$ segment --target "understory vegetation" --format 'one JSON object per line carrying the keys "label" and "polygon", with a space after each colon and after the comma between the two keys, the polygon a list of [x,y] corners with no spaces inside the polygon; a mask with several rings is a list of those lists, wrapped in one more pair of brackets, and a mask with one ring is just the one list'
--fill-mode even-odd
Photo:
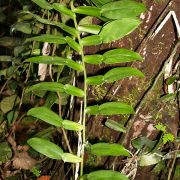
{"label": "understory vegetation", "polygon": [[[171,132],[169,127],[162,120],[162,112],[155,113],[149,118],[141,115],[144,121],[155,120],[149,126],[155,133],[154,137],[139,135],[129,140],[129,146],[121,140],[127,138],[127,133],[130,133],[131,121],[138,113],[138,105],[145,107],[144,99],[147,95],[142,96],[142,101],[138,103],[126,93],[124,97],[116,95],[117,90],[121,91],[121,85],[109,95],[108,90],[116,83],[124,81],[128,83],[131,78],[136,78],[137,86],[146,78],[146,72],[130,65],[135,62],[141,64],[144,59],[141,54],[127,48],[113,48],[109,47],[95,52],[89,52],[88,48],[92,47],[96,49],[104,44],[110,44],[126,37],[138,28],[142,22],[140,16],[147,11],[146,5],[138,1],[128,0],[113,1],[109,0],[88,0],[84,1],[66,0],[1,0],[0,5],[0,96],[0,179],[55,179],[114,180],[120,180],[135,179],[137,172],[139,168],[149,168],[161,178],[174,179],[180,177],[180,167],[177,162],[180,155],[178,132]],[[168,117],[174,117],[178,107],[174,108],[174,104],[178,105],[179,92],[178,75],[179,65],[178,62],[174,71],[165,79],[166,89],[174,87],[174,92],[169,93],[168,89],[162,94],[149,95],[158,101],[153,107],[149,107],[153,112],[160,103],[167,111]],[[99,125],[94,131],[90,130],[95,124],[94,118],[99,118]],[[155,80],[156,84],[163,78],[164,66],[160,75]],[[106,128],[98,137],[97,133],[101,131],[99,127]],[[151,92],[155,91],[154,85],[151,83]],[[138,87],[133,93],[139,94]],[[166,169],[166,162],[170,164]],[[156,87],[160,92],[162,88]],[[113,134],[118,135],[118,140]],[[97,67],[98,71],[94,71]],[[91,132],[96,132],[96,135]]]}

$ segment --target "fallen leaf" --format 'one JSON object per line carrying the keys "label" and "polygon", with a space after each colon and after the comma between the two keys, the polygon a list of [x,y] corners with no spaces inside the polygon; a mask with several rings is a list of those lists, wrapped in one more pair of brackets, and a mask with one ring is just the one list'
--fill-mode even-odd
{"label": "fallen leaf", "polygon": [[36,160],[30,157],[28,153],[26,151],[22,151],[24,152],[17,153],[13,159],[13,164],[14,168],[19,169],[27,169],[25,170],[29,169],[33,169],[31,168],[36,164]]}
{"label": "fallen leaf", "polygon": [[16,95],[11,95],[13,96],[5,97],[0,103],[0,108],[4,114],[8,112],[13,109],[14,105],[18,104],[20,100],[20,98]]}
{"label": "fallen leaf", "polygon": [[50,176],[42,176],[38,178],[36,179],[38,180],[50,180]]}

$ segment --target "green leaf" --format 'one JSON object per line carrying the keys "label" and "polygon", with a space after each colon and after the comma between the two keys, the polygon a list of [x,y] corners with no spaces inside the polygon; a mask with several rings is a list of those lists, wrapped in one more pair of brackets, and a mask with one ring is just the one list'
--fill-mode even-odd
{"label": "green leaf", "polygon": [[66,93],[71,95],[80,97],[84,97],[84,91],[76,87],[69,84],[66,84],[64,87],[64,89]]}
{"label": "green leaf", "polygon": [[74,13],[69,9],[65,6],[59,3],[53,3],[53,5],[52,5],[55,10],[59,12],[67,15],[73,19],[75,17],[75,13]]}
{"label": "green leaf", "polygon": [[101,6],[107,3],[113,1],[111,0],[90,0],[98,7],[103,7]]}
{"label": "green leaf", "polygon": [[47,19],[45,19],[37,15],[32,13],[29,11],[24,11],[21,13],[25,14],[23,13],[28,14],[30,15],[34,18],[39,22],[43,24],[53,25],[53,21],[51,21]]}
{"label": "green leaf", "polygon": [[39,16],[28,11],[25,11],[23,12],[29,14],[38,21],[44,24],[52,25],[56,26],[60,28],[66,32],[76,37],[78,36],[79,32],[79,31],[74,28],[71,27],[66,25],[67,24],[56,22],[57,21],[52,21],[42,18]]}
{"label": "green leaf", "polygon": [[70,59],[60,57],[52,56],[34,56],[36,57],[32,57],[25,60],[25,62],[37,63],[40,64],[38,63],[46,64],[61,65],[67,65],[69,67],[78,71],[83,71],[83,66],[80,64]]}
{"label": "green leaf", "polygon": [[0,144],[0,164],[7,162],[9,159],[10,161],[10,159],[12,156],[12,151],[10,147],[7,142],[3,142],[1,143]]}
{"label": "green leaf", "polygon": [[153,165],[159,163],[162,159],[162,157],[154,153],[155,154],[145,154],[140,156],[139,165],[142,166],[148,166]]}
{"label": "green leaf", "polygon": [[167,102],[171,100],[176,100],[174,99],[178,96],[177,95],[176,93],[169,93],[171,94],[167,94],[163,96],[160,98],[162,100],[160,101]]}
{"label": "green leaf", "polygon": [[61,28],[61,29],[75,37],[77,37],[79,33],[75,28],[68,26],[66,24],[53,21],[53,23],[52,24]]}
{"label": "green leaf", "polygon": [[122,18],[124,19],[116,20],[112,21],[108,23],[104,26],[99,34],[103,40],[103,43],[111,43],[109,42],[117,40],[129,34],[139,26],[141,22],[140,20],[136,19]]}
{"label": "green leaf", "polygon": [[81,39],[81,42],[83,46],[87,46],[96,45],[102,44],[102,38],[98,35],[91,35],[93,36],[88,36]]}
{"label": "green leaf", "polygon": [[99,114],[102,115],[111,115],[126,114],[133,114],[134,112],[133,108],[129,105],[124,103],[118,102],[106,102],[108,103],[101,104],[99,107]]}
{"label": "green leaf", "polygon": [[65,37],[61,36],[48,34],[44,34],[44,35],[37,36],[35,37],[27,38],[26,41],[34,41],[45,42],[57,44],[66,44],[66,40]]}
{"label": "green leaf", "polygon": [[64,92],[64,85],[60,83],[54,82],[43,82],[33,85],[26,90],[26,92],[28,92],[38,90],[46,91],[57,92]]}
{"label": "green leaf", "polygon": [[85,25],[87,24],[78,26],[78,30],[81,32],[85,32],[93,34],[98,34],[100,31],[102,27],[98,25],[90,24]]}
{"label": "green leaf", "polygon": [[83,127],[81,124],[68,120],[63,120],[62,125],[64,129],[69,130],[76,131],[80,131],[84,128]]}
{"label": "green leaf", "polygon": [[70,59],[67,59],[66,62],[67,66],[73,69],[81,72],[82,70],[83,72],[84,67],[83,69],[83,65],[76,62]]}
{"label": "green leaf", "polygon": [[103,115],[111,115],[128,114],[133,114],[134,112],[133,108],[130,106],[124,103],[118,102],[109,102],[102,104],[98,106],[99,105],[89,106],[86,108],[86,113],[92,115],[98,115],[96,114]]}
{"label": "green leaf", "polygon": [[98,75],[96,76],[89,77],[86,79],[86,83],[90,85],[100,85],[104,82],[104,78],[103,75]]}
{"label": "green leaf", "polygon": [[166,85],[171,85],[172,84],[178,79],[178,75],[174,75],[170,77],[169,77],[166,82],[168,84]]}
{"label": "green leaf", "polygon": [[23,40],[20,38],[11,37],[3,36],[5,37],[1,37],[0,40],[0,46],[7,47],[8,47],[8,48],[22,45],[22,44],[24,40]]}
{"label": "green leaf", "polygon": [[13,61],[13,57],[11,56],[0,56],[0,62],[12,62]]}
{"label": "green leaf", "polygon": [[12,24],[11,30],[14,31],[14,30],[22,32],[26,34],[31,34],[32,33],[32,29],[30,23],[23,22],[19,22],[17,23],[13,25]]}
{"label": "green leaf", "polygon": [[122,49],[116,49],[108,51],[107,52],[103,54],[103,58],[104,58],[103,62],[107,64],[122,63],[127,62],[131,62],[136,60],[140,60],[142,61],[143,59],[139,54],[133,51],[126,49],[120,48]]}
{"label": "green leaf", "polygon": [[144,74],[140,71],[131,67],[116,67],[118,68],[114,68],[108,71],[104,76],[104,81],[109,83],[119,80],[129,77],[134,76],[144,77]]}
{"label": "green leaf", "polygon": [[96,105],[92,106],[88,106],[86,109],[86,113],[92,115],[97,115],[99,112],[99,105]]}
{"label": "green leaf", "polygon": [[147,151],[150,152],[154,147],[157,142],[158,141],[153,141],[146,137],[138,137],[140,138],[133,139],[132,142],[133,147],[139,150],[143,148],[147,148]]}
{"label": "green leaf", "polygon": [[101,55],[95,54],[97,55],[88,55],[84,56],[84,60],[86,63],[93,64],[101,64],[103,60],[103,56]]}
{"label": "green leaf", "polygon": [[81,14],[82,14],[90,16],[99,17],[101,16],[100,9],[96,7],[92,6],[80,6],[72,10],[76,13]]}
{"label": "green leaf", "polygon": [[33,108],[28,111],[27,114],[28,115],[35,117],[46,122],[50,124],[58,127],[62,127],[62,123],[63,119],[57,115],[57,114],[45,107],[35,107],[37,108]]}
{"label": "green leaf", "polygon": [[79,157],[70,153],[63,153],[62,156],[62,160],[65,162],[74,163],[78,163],[82,161],[82,158]]}
{"label": "green leaf", "polygon": [[94,17],[92,16],[87,16],[83,17],[79,22],[78,25],[80,26],[89,25],[93,25],[93,21]]}
{"label": "green leaf", "polygon": [[83,180],[128,180],[128,177],[124,175],[119,172],[110,170],[97,170],[99,171],[95,171],[83,176]]}
{"label": "green leaf", "polygon": [[121,124],[113,120],[107,120],[105,123],[105,125],[111,129],[113,129],[113,130],[125,133],[126,132],[126,128]]}
{"label": "green leaf", "polygon": [[52,8],[52,6],[45,0],[31,0],[38,5],[40,7],[47,10],[51,10]]}
{"label": "green leaf", "polygon": [[4,114],[8,112],[13,109],[14,106],[18,104],[19,104],[20,100],[20,98],[16,95],[11,95],[13,96],[5,97],[4,97],[0,103],[0,109]]}
{"label": "green leaf", "polygon": [[67,35],[66,40],[69,46],[75,50],[75,51],[80,52],[81,52],[81,48],[79,44],[74,40],[70,37],[68,36]]}
{"label": "green leaf", "polygon": [[26,59],[25,63],[26,62],[36,63],[40,64],[38,63],[46,64],[61,65],[66,65],[66,63],[67,59],[65,58],[53,56],[36,56],[34,57],[33,57]]}
{"label": "green leaf", "polygon": [[32,138],[27,141],[28,144],[34,149],[40,153],[50,158],[59,160],[62,159],[63,150],[60,147],[53,143],[48,140],[41,138],[39,138],[35,137],[37,138]]}
{"label": "green leaf", "polygon": [[103,143],[98,143],[91,146],[91,153],[98,156],[119,156],[123,155],[121,156],[126,156],[130,157],[131,156],[128,150],[126,149],[121,145],[117,144]]}
{"label": "green leaf", "polygon": [[135,1],[129,0],[120,0],[122,1],[117,1],[108,3],[102,6],[101,9],[101,15],[107,18],[112,19],[132,18],[138,16],[143,12],[146,10],[145,5],[143,3],[139,3]]}

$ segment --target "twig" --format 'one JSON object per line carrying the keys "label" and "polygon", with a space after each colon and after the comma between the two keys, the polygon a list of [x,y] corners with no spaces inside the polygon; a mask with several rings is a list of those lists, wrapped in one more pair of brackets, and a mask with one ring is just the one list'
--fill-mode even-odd
{"label": "twig", "polygon": [[[166,180],[170,180],[171,178],[171,177],[174,167],[176,160],[177,156],[177,152],[175,152],[172,164],[169,170],[168,177],[168,179]],[[180,144],[178,144],[177,149],[177,151],[180,147]]]}
{"label": "twig", "polygon": [[[63,133],[63,135],[65,139],[66,144],[70,153],[72,153],[72,149],[71,149],[69,141],[67,137],[66,130],[65,132],[64,128],[61,128]],[[58,98],[59,112],[59,116],[61,116],[61,97],[59,93],[57,91]],[[59,128],[58,131],[60,132]]]}

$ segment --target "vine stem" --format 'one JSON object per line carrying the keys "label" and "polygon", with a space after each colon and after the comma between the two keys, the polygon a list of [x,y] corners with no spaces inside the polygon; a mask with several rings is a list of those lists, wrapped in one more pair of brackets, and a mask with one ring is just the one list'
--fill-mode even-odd
{"label": "vine stem", "polygon": [[[78,33],[77,37],[79,44],[81,48],[80,56],[81,56],[82,63],[83,67],[84,81],[84,97],[83,102],[84,100],[83,109],[83,114],[82,123],[83,127],[82,134],[83,139],[82,144],[81,156],[82,158],[80,172],[81,177],[83,175],[84,157],[84,148],[86,141],[86,130],[85,126],[86,120],[86,115],[87,99],[87,85],[86,81],[87,77],[86,68],[84,58],[83,46],[81,42],[81,38],[79,33]],[[74,16],[73,21],[74,21],[74,25],[76,29],[76,30],[80,31],[78,29],[77,19],[76,21],[76,16]],[[71,9],[73,12],[74,6],[74,1],[72,0],[71,3]]]}

